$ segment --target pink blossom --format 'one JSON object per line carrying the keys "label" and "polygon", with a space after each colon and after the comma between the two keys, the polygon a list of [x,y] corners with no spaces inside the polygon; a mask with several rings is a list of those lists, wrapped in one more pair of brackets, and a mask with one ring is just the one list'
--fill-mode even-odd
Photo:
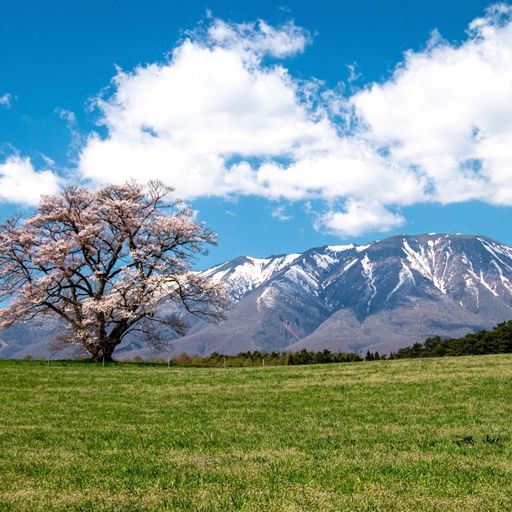
{"label": "pink blossom", "polygon": [[[184,313],[191,314],[210,321],[221,320],[226,302],[225,290],[221,284],[213,283],[190,271],[191,256],[206,252],[207,245],[215,243],[216,234],[194,219],[190,210],[182,207],[179,201],[168,200],[171,189],[158,182],[151,182],[145,187],[132,182],[120,186],[109,186],[93,192],[84,187],[68,187],[60,195],[43,197],[35,215],[25,220],[14,218],[0,226],[0,298],[8,304],[0,310],[0,328],[4,328],[17,321],[30,319],[42,315],[55,315],[65,322],[67,330],[61,341],[82,346],[96,359],[110,359],[113,351],[130,332],[137,330],[144,334],[148,342],[159,346],[164,342],[156,335],[163,327],[182,334],[185,326]],[[158,315],[158,309],[165,305],[175,313],[166,316]]]}

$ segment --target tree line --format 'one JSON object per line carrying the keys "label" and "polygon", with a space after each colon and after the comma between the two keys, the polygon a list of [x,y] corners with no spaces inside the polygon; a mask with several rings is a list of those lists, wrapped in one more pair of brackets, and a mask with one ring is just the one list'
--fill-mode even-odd
{"label": "tree line", "polygon": [[[181,354],[168,359],[162,358],[153,359],[152,362],[174,366],[213,367],[246,367],[300,365],[315,364],[339,363],[363,361],[365,358],[356,353],[332,352],[328,350],[316,351],[309,351],[305,349],[297,352],[278,352],[254,351],[242,352],[235,355],[223,354],[216,352],[206,356]],[[145,362],[146,360],[138,355],[131,361],[136,362]]]}
{"label": "tree line", "polygon": [[332,352],[328,350],[316,351],[309,351],[305,349],[298,352],[244,352],[234,355],[226,355],[215,352],[208,356],[191,356],[184,354],[171,359],[170,363],[177,366],[238,367],[318,364],[369,361],[388,359],[476,355],[507,353],[512,353],[512,321],[507,321],[497,325],[490,330],[482,330],[457,338],[451,338],[443,339],[438,336],[430,337],[421,343],[417,343],[386,355],[377,352],[367,351],[364,356],[356,353],[346,352]]}
{"label": "tree line", "polygon": [[499,324],[490,330],[481,330],[477,332],[471,333],[459,338],[453,338],[443,339],[438,336],[428,338],[422,343],[416,343],[390,354],[389,358],[407,358],[430,357],[476,355],[507,353],[512,353],[512,321],[507,321]]}

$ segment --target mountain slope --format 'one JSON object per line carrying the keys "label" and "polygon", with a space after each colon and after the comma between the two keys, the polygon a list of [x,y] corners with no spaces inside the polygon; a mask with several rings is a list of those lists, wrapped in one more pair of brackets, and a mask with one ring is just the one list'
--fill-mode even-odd
{"label": "mountain slope", "polygon": [[[417,236],[397,236],[363,246],[349,245],[314,248],[300,255],[280,256],[266,259],[242,258],[208,270],[205,274],[212,278],[226,282],[232,291],[234,305],[227,322],[217,326],[208,326],[175,342],[174,351],[206,353],[216,351],[230,353],[246,350],[297,350],[302,348],[364,351],[370,348],[388,352],[433,335],[459,336],[469,331],[485,328],[512,317],[512,248],[487,238],[458,235],[425,234]],[[251,285],[242,286],[240,275],[249,276]]]}

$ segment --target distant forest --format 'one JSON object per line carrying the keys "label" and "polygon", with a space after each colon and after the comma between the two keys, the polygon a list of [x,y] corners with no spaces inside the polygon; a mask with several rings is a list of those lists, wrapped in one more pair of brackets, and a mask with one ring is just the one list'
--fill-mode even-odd
{"label": "distant forest", "polygon": [[512,321],[507,321],[497,325],[491,330],[482,330],[474,333],[470,333],[460,338],[453,338],[443,339],[437,336],[426,339],[423,343],[416,343],[408,347],[403,348],[394,353],[390,354],[389,358],[407,358],[476,355],[507,353],[512,353]]}
{"label": "distant forest", "polygon": [[[175,366],[234,367],[321,364],[379,360],[388,359],[474,355],[506,353],[512,353],[512,321],[507,321],[499,324],[489,331],[485,330],[468,334],[460,338],[453,338],[443,339],[438,336],[428,338],[422,343],[416,343],[385,356],[375,352],[368,351],[365,356],[354,353],[332,352],[328,350],[318,351],[309,351],[305,349],[298,352],[244,352],[234,355],[227,355],[215,353],[205,357],[182,354],[166,361],[168,364]],[[164,359],[151,361],[159,363],[166,363]],[[143,358],[135,358],[134,362],[143,362]]]}

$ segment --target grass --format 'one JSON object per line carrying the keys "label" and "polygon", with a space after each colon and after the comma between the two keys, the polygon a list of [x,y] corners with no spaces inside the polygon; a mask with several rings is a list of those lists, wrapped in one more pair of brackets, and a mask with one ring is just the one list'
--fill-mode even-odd
{"label": "grass", "polygon": [[491,356],[388,361],[296,367],[206,369],[76,364],[46,366],[37,362],[0,362],[0,510],[40,511],[164,510],[219,511],[411,511],[501,511],[512,510],[512,356]]}

